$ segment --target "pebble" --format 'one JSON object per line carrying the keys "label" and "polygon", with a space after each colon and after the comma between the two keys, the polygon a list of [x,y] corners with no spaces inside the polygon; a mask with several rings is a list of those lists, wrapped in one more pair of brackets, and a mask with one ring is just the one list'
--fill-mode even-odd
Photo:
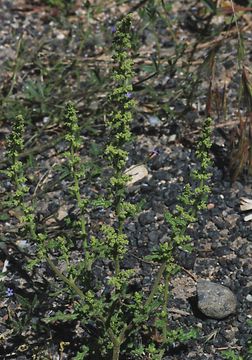
{"label": "pebble", "polygon": [[148,233],[148,238],[152,243],[156,243],[157,244],[159,236],[158,232],[156,231],[152,231]]}
{"label": "pebble", "polygon": [[218,240],[219,236],[219,232],[217,231],[210,231],[209,230],[208,235],[211,240],[216,240],[214,241]]}
{"label": "pebble", "polygon": [[184,268],[188,270],[192,270],[194,266],[196,258],[196,253],[191,252],[179,251],[178,254],[178,261],[180,265],[184,267]]}
{"label": "pebble", "polygon": [[252,295],[250,294],[249,293],[246,297],[246,299],[247,301],[252,303]]}
{"label": "pebble", "polygon": [[155,221],[155,213],[153,211],[150,211],[142,213],[139,215],[139,221],[142,226],[144,226],[151,223]]}
{"label": "pebble", "polygon": [[146,116],[148,117],[148,121],[151,126],[157,126],[161,124],[161,120],[155,115],[148,115],[150,116]]}
{"label": "pebble", "polygon": [[222,245],[224,246],[218,246],[214,251],[215,255],[218,256],[224,256],[229,254],[233,252],[232,251],[229,246]]}
{"label": "pebble", "polygon": [[222,285],[214,283],[209,281],[203,280],[199,280],[197,284],[197,288],[198,306],[199,310],[205,315],[210,318],[217,319],[222,319],[226,317],[231,314],[235,313],[237,304],[237,300],[236,297],[230,289]]}

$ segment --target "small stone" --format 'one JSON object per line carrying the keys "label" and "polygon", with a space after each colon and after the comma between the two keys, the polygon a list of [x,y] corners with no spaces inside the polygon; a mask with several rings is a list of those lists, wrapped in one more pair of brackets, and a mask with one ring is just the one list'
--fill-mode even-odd
{"label": "small stone", "polygon": [[210,203],[207,205],[207,209],[210,210],[214,208],[215,208],[215,204],[214,203]]}
{"label": "small stone", "polygon": [[155,243],[157,244],[159,236],[157,231],[155,230],[156,231],[152,231],[148,233],[148,239],[151,241],[149,242]]}
{"label": "small stone", "polygon": [[156,178],[161,181],[162,180],[169,181],[171,177],[171,174],[166,170],[159,170],[155,175]]}
{"label": "small stone", "polygon": [[246,297],[246,299],[248,302],[252,302],[252,295],[250,294],[249,293]]}
{"label": "small stone", "polygon": [[219,238],[219,232],[214,230],[209,230],[208,233],[208,237],[212,240],[213,240],[217,241]]}
{"label": "small stone", "polygon": [[15,242],[15,243],[20,250],[24,250],[28,248],[29,246],[29,242],[25,240],[19,240]]}
{"label": "small stone", "polygon": [[161,122],[159,118],[155,115],[148,115],[147,118],[148,116],[148,121],[151,126],[156,126],[160,125]]}
{"label": "small stone", "polygon": [[141,225],[144,226],[148,224],[150,224],[155,221],[155,215],[153,211],[147,211],[149,212],[144,212],[139,215],[139,218],[138,218]]}
{"label": "small stone", "polygon": [[214,283],[209,281],[203,280],[199,280],[197,284],[197,288],[198,306],[199,310],[205,315],[210,318],[217,319],[222,319],[226,317],[231,314],[235,313],[237,304],[237,300],[236,297],[230,289],[222,285]]}
{"label": "small stone", "polygon": [[222,246],[218,246],[214,251],[215,255],[219,257],[223,256],[228,255],[231,253],[232,253],[232,251],[229,246],[224,246],[224,245]]}
{"label": "small stone", "polygon": [[61,206],[58,211],[57,218],[58,221],[61,221],[68,216],[68,210],[66,206]]}
{"label": "small stone", "polygon": [[179,265],[182,265],[185,269],[190,270],[192,270],[194,266],[196,258],[196,254],[192,252],[179,251],[178,255],[178,259]]}
{"label": "small stone", "polygon": [[174,143],[176,141],[177,135],[175,134],[171,134],[168,138],[168,143]]}
{"label": "small stone", "polygon": [[133,165],[124,172],[127,175],[131,177],[131,179],[127,182],[127,186],[129,187],[133,185],[142,180],[148,176],[148,171],[146,166],[144,165]]}
{"label": "small stone", "polygon": [[228,329],[223,329],[223,331],[222,331],[224,338],[225,336],[226,341],[230,342],[234,340],[237,332],[240,330],[236,327],[230,326],[232,327],[226,328]]}
{"label": "small stone", "polygon": [[62,40],[65,39],[65,35],[62,33],[58,33],[56,36],[56,37],[58,40]]}

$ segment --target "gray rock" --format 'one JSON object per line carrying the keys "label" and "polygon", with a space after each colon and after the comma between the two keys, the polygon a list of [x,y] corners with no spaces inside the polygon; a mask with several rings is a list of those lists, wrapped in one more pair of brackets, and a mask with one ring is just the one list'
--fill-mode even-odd
{"label": "gray rock", "polygon": [[139,218],[138,218],[141,225],[144,226],[148,224],[150,224],[155,221],[155,213],[152,211],[146,211],[148,212],[144,212],[139,215]]}
{"label": "gray rock", "polygon": [[199,280],[197,284],[197,288],[198,306],[199,310],[205,315],[210,318],[218,319],[222,319],[226,317],[231,314],[235,313],[237,304],[237,300],[236,297],[230,289],[222,285],[217,284],[209,281],[203,280]]}
{"label": "gray rock", "polygon": [[161,124],[161,120],[155,115],[150,115],[148,116],[147,114],[148,121],[151,126],[157,126]]}
{"label": "gray rock", "polygon": [[158,242],[159,235],[157,231],[155,230],[156,231],[152,231],[148,233],[148,238],[151,242],[156,243]]}

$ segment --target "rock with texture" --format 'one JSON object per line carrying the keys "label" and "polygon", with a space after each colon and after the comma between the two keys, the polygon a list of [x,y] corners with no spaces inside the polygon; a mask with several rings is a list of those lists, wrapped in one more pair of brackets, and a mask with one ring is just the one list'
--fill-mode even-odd
{"label": "rock with texture", "polygon": [[144,165],[134,165],[132,166],[126,170],[125,170],[124,174],[128,175],[131,177],[130,179],[127,183],[128,191],[131,192],[137,190],[138,188],[137,184],[141,182],[144,178],[148,177],[148,170],[146,166]]}
{"label": "rock with texture", "polygon": [[208,317],[216,319],[222,319],[226,317],[231,314],[235,313],[236,309],[237,303],[236,297],[230,289],[222,285],[217,284],[209,281],[203,280],[199,280],[197,284],[198,307],[201,312]]}

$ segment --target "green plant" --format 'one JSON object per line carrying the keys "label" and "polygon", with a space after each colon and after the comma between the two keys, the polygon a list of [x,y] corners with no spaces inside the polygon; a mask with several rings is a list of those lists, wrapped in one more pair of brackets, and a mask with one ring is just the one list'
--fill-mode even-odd
{"label": "green plant", "polygon": [[12,182],[14,187],[14,191],[11,196],[9,200],[9,207],[20,208],[23,215],[21,218],[21,222],[24,224],[25,228],[29,231],[34,241],[36,238],[36,231],[35,218],[33,209],[32,205],[27,203],[25,199],[29,191],[29,188],[26,184],[27,181],[24,175],[24,170],[23,163],[19,159],[20,154],[24,147],[24,142],[23,138],[24,132],[24,118],[21,115],[17,116],[13,126],[12,131],[7,143],[7,157],[10,161],[10,165],[4,173],[9,177]]}
{"label": "green plant", "polygon": [[47,84],[43,82],[39,81],[34,82],[30,80],[28,80],[25,85],[24,90],[24,97],[26,101],[32,103],[34,108],[34,113],[38,113],[38,115],[49,115],[50,111],[49,110],[48,102],[49,102],[52,94],[52,90],[53,90],[50,84]]}
{"label": "green plant", "polygon": [[30,299],[20,295],[16,294],[15,295],[15,300],[19,307],[19,312],[18,316],[11,306],[10,305],[8,311],[8,315],[9,319],[8,320],[13,330],[13,335],[18,335],[24,332],[30,328],[33,328],[33,330],[37,330],[36,328],[38,324],[37,323],[32,321],[32,318],[34,313],[38,307],[40,302],[39,301],[37,295],[34,295],[33,299]]}
{"label": "green plant", "polygon": [[83,246],[85,262],[85,266],[86,270],[91,271],[91,266],[88,249],[85,212],[88,202],[88,200],[81,197],[80,183],[80,179],[85,176],[85,169],[83,165],[81,165],[81,159],[79,153],[81,143],[80,138],[80,129],[78,124],[78,120],[75,109],[71,102],[67,104],[66,115],[66,120],[65,124],[68,129],[68,131],[65,138],[68,142],[70,146],[69,151],[65,152],[65,156],[67,160],[70,173],[73,179],[73,185],[69,187],[69,189],[77,201],[77,205],[80,211],[80,216],[78,222],[80,228],[80,232],[83,239]]}
{"label": "green plant", "polygon": [[[164,353],[164,348],[169,344],[171,335],[168,329],[168,325],[167,321],[168,315],[168,302],[169,286],[171,277],[178,269],[176,261],[174,257],[174,251],[177,247],[185,251],[190,250],[190,245],[191,237],[186,234],[188,225],[196,221],[198,212],[206,208],[207,200],[210,189],[207,183],[210,178],[209,166],[211,165],[211,160],[209,156],[209,150],[211,146],[211,119],[207,118],[204,124],[201,136],[197,145],[196,156],[199,162],[199,168],[192,171],[191,176],[192,184],[186,184],[183,193],[179,198],[180,204],[176,206],[175,214],[165,213],[166,220],[170,226],[172,234],[170,240],[160,245],[159,248],[155,249],[151,255],[146,258],[161,263],[150,294],[145,304],[148,308],[152,303],[155,297],[161,296],[161,302],[162,310],[156,322],[157,328],[162,332],[162,341],[161,354]],[[187,335],[183,332],[178,334],[177,340],[181,340]],[[164,285],[160,287],[162,276],[164,279]],[[192,332],[192,337],[196,336],[196,333]]]}
{"label": "green plant", "polygon": [[[107,123],[110,134],[110,141],[105,150],[105,155],[114,172],[110,180],[109,194],[110,200],[102,204],[109,204],[115,217],[114,225],[105,225],[101,226],[103,241],[93,236],[89,244],[87,240],[85,211],[88,201],[80,196],[80,180],[85,174],[78,154],[80,147],[79,127],[75,110],[71,103],[67,104],[66,119],[67,134],[65,138],[69,145],[69,149],[65,154],[74,185],[69,186],[69,190],[75,197],[80,211],[80,215],[78,223],[80,227],[80,233],[83,239],[83,257],[77,265],[71,265],[71,246],[72,242],[61,236],[50,240],[45,233],[39,233],[36,226],[33,208],[27,206],[24,197],[28,189],[25,185],[26,181],[23,175],[23,164],[17,160],[23,147],[24,122],[22,117],[18,117],[18,128],[14,126],[10,141],[10,150],[8,156],[13,164],[6,173],[13,181],[17,189],[15,193],[15,205],[19,205],[26,216],[22,220],[27,223],[33,241],[37,241],[37,258],[31,261],[29,268],[33,268],[40,261],[46,260],[55,275],[61,279],[67,288],[79,296],[80,300],[76,306],[76,313],[84,324],[92,319],[97,322],[97,327],[101,322],[104,334],[101,347],[104,354],[113,349],[113,359],[118,359],[121,345],[125,340],[125,333],[129,326],[125,326],[124,311],[118,308],[118,302],[123,300],[127,282],[133,274],[133,270],[121,270],[120,263],[126,253],[128,241],[126,236],[123,232],[123,226],[126,219],[135,212],[135,207],[125,201],[126,184],[129,179],[124,173],[127,155],[127,151],[123,149],[125,144],[130,140],[130,123],[132,119],[131,108],[135,102],[131,98],[132,86],[130,82],[133,75],[132,68],[132,63],[127,53],[131,46],[130,37],[131,18],[127,17],[118,24],[114,42],[114,57],[115,65],[113,78],[115,86],[111,93],[110,100],[112,110],[108,116]],[[85,271],[91,271],[94,255],[96,259],[105,257],[110,259],[114,262],[115,272],[107,284],[114,289],[109,302],[102,298],[97,299],[94,290],[89,289],[85,282],[86,276]],[[58,258],[66,264],[66,274],[62,273],[53,262],[50,255],[51,252],[61,254]],[[77,315],[67,316],[63,313],[59,312],[49,321],[74,319]],[[84,277],[79,283],[82,274]],[[108,337],[109,343],[105,345]]]}
{"label": "green plant", "polygon": [[128,324],[125,316],[127,293],[126,295],[127,283],[134,273],[133,269],[125,270],[121,269],[121,262],[127,250],[128,240],[123,230],[125,220],[136,212],[135,206],[125,200],[126,190],[126,185],[129,178],[124,172],[128,153],[125,149],[125,144],[127,144],[131,138],[130,125],[132,118],[131,108],[136,104],[132,98],[132,87],[131,83],[133,75],[132,67],[133,63],[129,56],[131,45],[131,17],[129,15],[117,24],[113,45],[114,54],[113,57],[115,64],[112,77],[114,81],[114,87],[110,95],[109,100],[111,111],[107,116],[106,123],[109,133],[109,142],[105,149],[105,156],[112,169],[112,174],[108,194],[111,206],[110,207],[114,220],[112,225],[104,224],[101,228],[103,239],[103,246],[99,245],[100,240],[95,237],[92,238],[93,245],[100,248],[100,253],[108,259],[111,259],[114,264],[114,272],[108,282],[112,288],[111,299],[108,304],[99,302],[103,325],[111,344],[113,360],[119,359],[121,345],[125,342],[126,332],[129,332],[132,325],[131,320]]}
{"label": "green plant", "polygon": [[245,359],[241,356],[237,354],[237,352],[231,349],[229,349],[222,352],[222,354],[223,358],[227,360],[243,360]]}
{"label": "green plant", "polygon": [[[124,173],[128,155],[127,147],[131,137],[130,125],[132,121],[132,112],[136,104],[133,98],[132,80],[134,75],[131,54],[132,45],[131,26],[132,19],[130,14],[117,23],[113,43],[113,56],[114,64],[112,76],[113,86],[109,96],[105,123],[109,139],[104,150],[104,159],[109,167],[110,177],[103,197],[99,196],[94,200],[82,194],[82,184],[87,181],[87,167],[82,162],[80,154],[82,144],[77,114],[73,104],[69,102],[66,106],[65,125],[67,132],[65,139],[68,149],[63,155],[66,160],[64,169],[68,182],[68,192],[75,203],[79,212],[78,219],[74,223],[68,220],[73,232],[71,237],[67,234],[49,237],[45,230],[41,230],[36,222],[34,207],[29,200],[27,183],[24,173],[24,165],[19,159],[24,147],[24,121],[22,116],[18,116],[9,139],[7,155],[11,164],[6,172],[7,176],[11,179],[14,189],[10,205],[20,208],[23,214],[21,221],[26,234],[30,233],[31,241],[36,244],[36,257],[29,261],[29,269],[33,269],[45,262],[60,281],[52,297],[62,296],[67,303],[71,303],[71,311],[67,313],[61,309],[43,320],[46,324],[79,320],[87,335],[83,340],[83,346],[74,359],[80,359],[86,356],[98,356],[118,360],[121,354],[130,353],[137,356],[148,356],[152,359],[161,359],[169,345],[176,341],[184,342],[198,335],[194,330],[170,329],[168,325],[168,304],[169,286],[171,277],[178,268],[174,256],[174,251],[178,246],[186,251],[191,240],[186,233],[189,224],[196,221],[198,212],[205,208],[209,189],[206,183],[210,176],[208,169],[211,164],[208,153],[211,144],[210,119],[206,119],[196,152],[200,165],[198,170],[194,170],[191,175],[192,184],[187,184],[180,198],[174,214],[169,213],[164,215],[172,230],[171,239],[154,250],[150,257],[160,266],[150,292],[131,291],[129,287],[135,276],[134,269],[124,269],[124,261],[129,242],[124,230],[125,222],[137,213],[137,207],[127,200],[127,183],[130,177]],[[107,209],[111,216],[103,218],[103,223],[98,229],[87,226],[90,207],[101,206]],[[96,275],[95,269],[103,260],[110,261],[112,272],[108,275],[104,269],[102,278]],[[73,251],[76,245],[76,240],[81,240],[81,257],[75,260]],[[153,340],[150,335],[150,330],[146,323],[150,324],[160,336],[161,342]],[[147,332],[150,338],[137,349],[139,334]],[[91,323],[98,335],[91,341],[88,330]]]}

